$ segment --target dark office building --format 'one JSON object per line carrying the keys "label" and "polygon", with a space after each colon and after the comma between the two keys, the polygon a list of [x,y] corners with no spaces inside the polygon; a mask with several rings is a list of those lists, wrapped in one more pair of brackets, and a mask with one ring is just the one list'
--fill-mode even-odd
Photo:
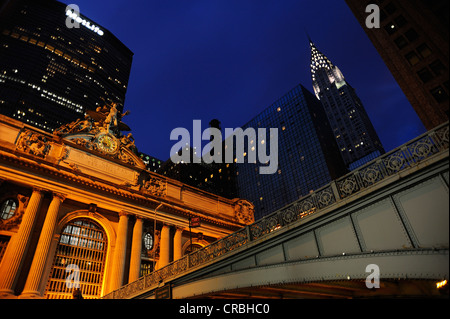
{"label": "dark office building", "polygon": [[[203,190],[229,199],[237,198],[237,194],[235,176],[235,163],[225,163],[224,153],[222,156],[222,163],[207,163],[202,159],[194,160],[194,157],[198,158],[197,152],[189,145],[179,150],[178,155],[188,152],[191,163],[174,163],[170,158],[161,164],[160,168],[156,170],[157,173],[179,181],[183,183]],[[210,126],[221,130],[220,121],[216,119],[209,122]],[[223,139],[220,144],[224,145]]]}
{"label": "dark office building", "polygon": [[154,172],[157,172],[160,167],[162,166],[163,162],[159,159],[145,153],[139,152],[138,151],[138,155],[142,160],[146,166],[147,169]]}
{"label": "dark office building", "polygon": [[[67,14],[67,5],[57,1],[47,0],[12,0],[10,1],[0,1],[0,113],[45,130],[50,131],[61,125],[83,117],[86,110],[93,110],[107,103],[115,102],[119,111],[123,111],[133,53],[111,33],[91,20],[81,14],[71,13],[71,18]],[[79,21],[81,22],[73,28],[66,27],[66,20],[73,23]]]}
{"label": "dark office building", "polygon": [[325,55],[318,50],[314,43],[310,39],[311,57],[311,72],[313,89],[316,96],[322,104],[333,132],[335,139],[340,151],[345,164],[350,171],[376,158],[385,152],[377,134],[360,99],[356,94],[354,88],[346,81],[344,76],[337,66],[332,63]]}
{"label": "dark office building", "polygon": [[[359,0],[345,0],[350,8],[396,80],[426,128],[429,130],[444,122],[448,121],[449,109],[449,31],[450,1],[446,0],[398,0],[394,1],[380,0],[363,1]],[[380,10],[380,28],[368,28],[365,23],[369,13],[364,12],[369,3],[377,4]]]}
{"label": "dark office building", "polygon": [[236,177],[239,197],[249,199],[255,206],[255,219],[258,219],[302,197],[328,183],[332,180],[346,173],[346,170],[322,107],[316,97],[301,85],[298,85],[242,127],[243,130],[250,128],[267,128],[267,140],[251,140],[246,143],[247,147],[244,153],[248,159],[248,152],[257,151],[261,144],[271,143],[269,133],[269,128],[278,128],[278,168],[274,174],[260,174],[259,168],[266,163],[259,163],[259,159],[254,163],[242,163],[236,162]]}

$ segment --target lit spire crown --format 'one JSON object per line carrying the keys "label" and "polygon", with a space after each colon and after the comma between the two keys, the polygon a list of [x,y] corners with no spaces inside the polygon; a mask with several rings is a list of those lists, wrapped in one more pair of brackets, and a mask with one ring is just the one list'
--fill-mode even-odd
{"label": "lit spire crown", "polygon": [[[337,66],[333,65],[333,63],[321,52],[317,48],[310,38],[309,40],[311,51],[311,73],[314,91],[316,97],[320,100],[319,94],[321,90],[327,87],[331,84],[335,83],[339,87],[345,84],[344,77],[342,73]],[[320,70],[324,70],[326,75],[327,76],[319,76],[318,74]]]}

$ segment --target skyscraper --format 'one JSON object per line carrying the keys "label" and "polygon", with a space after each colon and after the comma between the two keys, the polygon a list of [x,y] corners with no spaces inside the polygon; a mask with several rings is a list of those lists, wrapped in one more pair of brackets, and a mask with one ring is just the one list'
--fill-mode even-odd
{"label": "skyscraper", "polygon": [[[298,85],[243,126],[241,130],[264,128],[278,128],[278,168],[274,174],[260,174],[258,169],[263,163],[248,163],[249,152],[257,152],[259,147],[265,147],[268,143],[272,143],[270,136],[263,140],[249,140],[246,146],[244,155],[245,163],[236,162],[236,179],[239,197],[246,198],[255,205],[255,219],[258,219],[308,194],[311,190],[315,190],[344,174],[346,170],[322,107],[314,95],[301,85]],[[235,143],[233,144],[235,155],[236,151]]]}
{"label": "skyscraper", "polygon": [[430,1],[416,0],[398,0],[394,1],[380,0],[369,1],[378,5],[380,10],[380,28],[368,28],[365,23],[368,13],[364,12],[368,3],[358,0],[345,0],[384,61],[428,131],[448,120],[449,112],[449,14],[450,1],[446,0],[434,0]]}
{"label": "skyscraper", "polygon": [[[193,159],[188,163],[179,162],[174,163],[171,158],[162,163],[156,172],[163,175],[179,181],[186,184],[203,190],[226,198],[232,199],[237,197],[234,163],[226,163],[224,153],[221,154],[222,160],[220,163],[212,162],[205,163],[204,156],[208,156],[206,153],[203,157],[199,157],[195,148],[188,145],[178,151],[180,155],[185,152],[189,153],[189,158]],[[218,119],[212,119],[209,124],[211,128],[215,128],[221,131],[220,122]],[[214,151],[212,148],[209,155],[213,156]],[[214,140],[212,134],[210,140]],[[219,143],[225,144],[224,140]],[[194,157],[199,159],[194,161]]]}
{"label": "skyscraper", "polygon": [[[109,31],[82,15],[68,9],[66,4],[52,0],[13,0],[0,3],[0,113],[12,117],[25,123],[49,131],[83,116],[86,110],[93,110],[107,103],[115,102],[119,111],[123,111],[133,53]],[[66,20],[73,23],[68,25],[75,27],[69,28],[66,24]],[[79,21],[79,26],[72,24]]]}
{"label": "skyscraper", "polygon": [[311,56],[311,69],[312,83],[315,95],[321,102],[325,111],[336,141],[345,164],[350,171],[375,158],[385,152],[375,130],[365,110],[361,101],[356,94],[355,91],[345,79],[340,69],[336,66],[322,53],[317,48],[314,43],[310,39]]}

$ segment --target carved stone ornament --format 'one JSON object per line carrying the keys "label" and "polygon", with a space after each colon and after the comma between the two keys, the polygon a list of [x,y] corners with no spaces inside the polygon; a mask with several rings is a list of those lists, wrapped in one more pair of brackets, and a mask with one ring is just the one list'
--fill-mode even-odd
{"label": "carved stone ornament", "polygon": [[122,114],[118,111],[115,102],[110,105],[106,105],[99,107],[94,111],[88,110],[84,119],[78,119],[75,121],[64,125],[54,130],[53,135],[60,138],[73,142],[82,147],[100,154],[103,156],[112,158],[133,166],[144,168],[146,167],[142,160],[137,154],[137,150],[134,139],[131,133],[124,135],[120,131],[130,131],[129,127],[121,121],[122,117],[128,114],[128,111]]}
{"label": "carved stone ornament", "polygon": [[40,157],[44,158],[48,154],[50,147],[49,142],[45,136],[38,133],[26,130],[20,134],[20,136],[17,141],[16,146],[18,150]]}
{"label": "carved stone ornament", "polygon": [[235,217],[238,221],[240,223],[246,224],[250,224],[254,222],[254,205],[249,202],[246,200],[240,199],[236,201],[235,206]]}
{"label": "carved stone ornament", "polygon": [[166,195],[166,182],[163,180],[154,177],[150,177],[150,179],[146,181],[144,181],[141,187],[142,192],[157,196],[162,196]]}

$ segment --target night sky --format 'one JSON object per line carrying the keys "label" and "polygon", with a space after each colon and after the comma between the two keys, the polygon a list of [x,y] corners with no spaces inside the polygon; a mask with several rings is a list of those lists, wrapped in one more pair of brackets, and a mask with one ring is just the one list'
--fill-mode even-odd
{"label": "night sky", "polygon": [[[202,119],[202,129],[206,129],[210,120],[216,118],[220,120],[222,129],[226,127],[235,128],[243,125],[294,87],[300,83],[312,92],[310,69],[310,53],[306,30],[316,45],[343,73],[347,82],[353,86],[362,101],[386,151],[397,147],[425,132],[424,127],[408,101],[344,0],[175,0],[128,0],[93,1],[89,0],[76,0],[82,14],[110,31],[134,53],[133,62],[124,109],[132,111],[123,121],[131,127],[139,150],[163,160],[169,159],[170,148],[177,142],[170,140],[170,132],[177,127],[185,127],[192,133],[192,120]],[[61,1],[68,4],[72,1]]]}

